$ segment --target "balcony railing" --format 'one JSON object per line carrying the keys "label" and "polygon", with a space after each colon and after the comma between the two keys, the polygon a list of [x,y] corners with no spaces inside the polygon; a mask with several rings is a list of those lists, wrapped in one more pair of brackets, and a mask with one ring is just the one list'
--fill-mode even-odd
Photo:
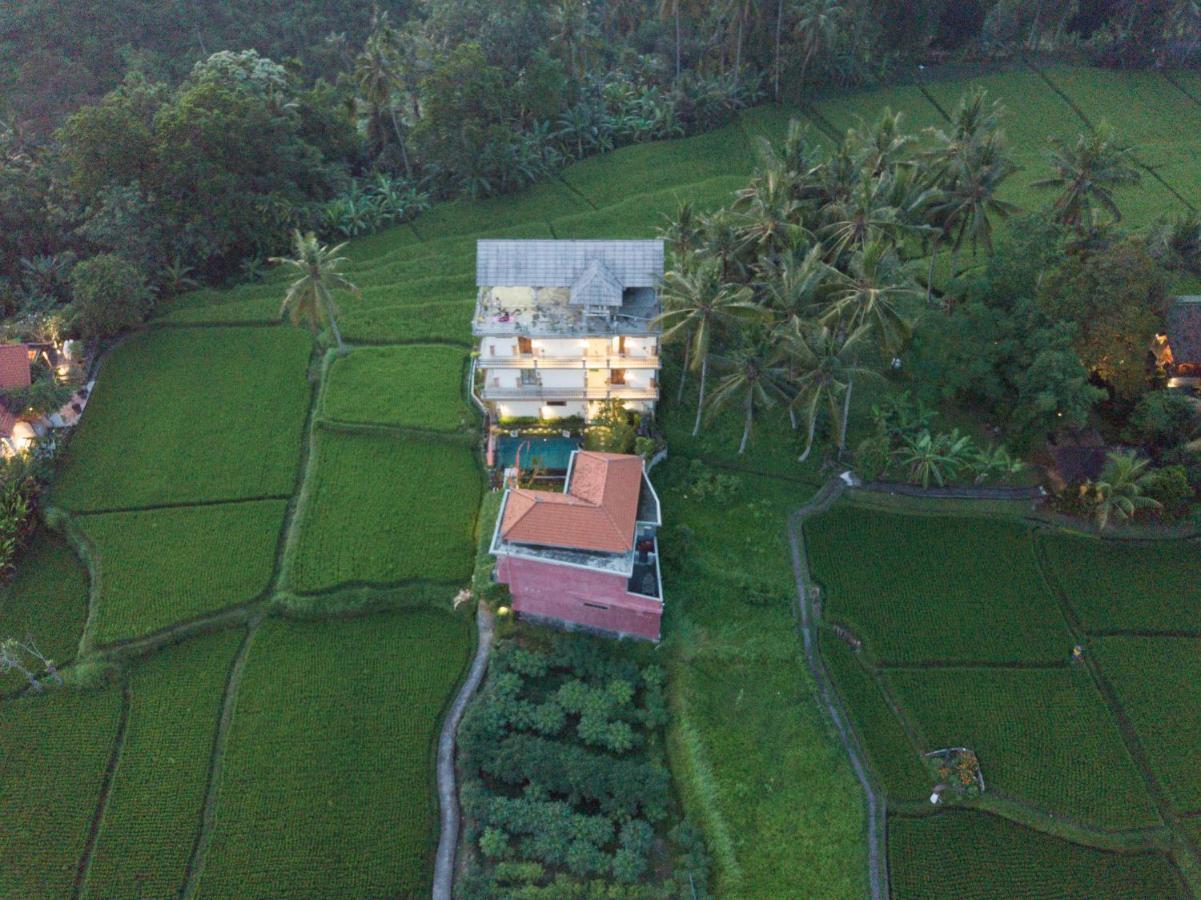
{"label": "balcony railing", "polygon": [[513,356],[479,356],[478,367],[482,369],[500,368],[535,369],[591,369],[604,368],[635,369],[660,368],[660,357],[656,355],[634,355],[612,354],[569,356],[544,356],[536,354],[524,354]]}
{"label": "balcony railing", "polygon": [[485,383],[480,392],[484,401],[557,400],[600,400],[611,399],[634,400],[658,400],[658,385],[645,386],[609,384],[572,387],[545,387],[541,385],[499,386]]}

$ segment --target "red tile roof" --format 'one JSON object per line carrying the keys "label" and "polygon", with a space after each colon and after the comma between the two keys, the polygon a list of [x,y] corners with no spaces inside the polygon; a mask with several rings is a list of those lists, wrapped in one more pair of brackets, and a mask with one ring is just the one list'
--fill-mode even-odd
{"label": "red tile roof", "polygon": [[30,386],[30,367],[28,349],[24,344],[0,344],[0,389],[7,389],[25,387]]}
{"label": "red tile roof", "polygon": [[507,541],[548,546],[616,553],[632,550],[642,477],[642,458],[637,456],[581,451],[576,454],[566,494],[517,489],[509,491],[501,526],[501,536]]}

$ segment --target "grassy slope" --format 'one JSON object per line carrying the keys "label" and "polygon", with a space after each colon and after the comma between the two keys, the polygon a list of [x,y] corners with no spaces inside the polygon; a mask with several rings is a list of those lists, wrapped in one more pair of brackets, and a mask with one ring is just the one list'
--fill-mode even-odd
{"label": "grassy slope", "polygon": [[671,733],[672,765],[689,813],[705,825],[719,868],[719,893],[730,896],[861,896],[864,891],[863,811],[851,771],[819,713],[795,635],[790,605],[794,590],[785,536],[787,512],[807,498],[810,489],[744,474],[734,496],[716,503],[690,496],[687,460],[675,457],[654,474],[669,525],[662,538],[679,555],[682,541],[688,541],[682,558],[665,568],[666,615],[664,651],[670,660],[674,718]]}
{"label": "grassy slope", "polygon": [[228,671],[243,632],[234,629],[166,649],[137,667],[131,678],[132,703],[124,749],[113,782],[110,798],[98,837],[85,894],[92,897],[173,895],[181,888],[199,824],[207,786],[215,730]]}
{"label": "grassy slope", "polygon": [[267,622],[255,637],[239,691],[238,708],[226,753],[220,812],[200,887],[200,896],[416,896],[428,892],[435,833],[432,788],[432,747],[436,737],[435,725],[470,651],[468,624],[446,613],[426,610],[333,623]]}

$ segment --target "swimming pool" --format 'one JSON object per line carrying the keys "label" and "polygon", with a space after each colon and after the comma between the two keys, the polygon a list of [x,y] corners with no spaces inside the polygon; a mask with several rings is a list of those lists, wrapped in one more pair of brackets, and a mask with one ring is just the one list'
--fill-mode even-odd
{"label": "swimming pool", "polygon": [[521,447],[521,464],[524,471],[536,465],[547,470],[567,470],[571,455],[579,446],[579,439],[559,436],[540,437],[534,436],[517,436],[502,435],[497,437],[496,446],[496,465],[501,469],[514,466],[518,448]]}

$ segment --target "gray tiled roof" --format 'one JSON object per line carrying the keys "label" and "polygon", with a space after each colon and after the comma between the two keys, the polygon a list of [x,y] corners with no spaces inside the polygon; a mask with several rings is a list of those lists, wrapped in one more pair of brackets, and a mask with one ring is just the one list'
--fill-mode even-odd
{"label": "gray tiled roof", "polygon": [[598,307],[603,306],[621,306],[623,299],[623,286],[601,258],[593,256],[583,272],[570,287],[570,303],[577,305]]}
{"label": "gray tiled roof", "polygon": [[656,286],[662,278],[664,265],[664,243],[660,240],[481,240],[477,242],[477,286],[570,287],[594,259],[600,259],[624,288]]}

